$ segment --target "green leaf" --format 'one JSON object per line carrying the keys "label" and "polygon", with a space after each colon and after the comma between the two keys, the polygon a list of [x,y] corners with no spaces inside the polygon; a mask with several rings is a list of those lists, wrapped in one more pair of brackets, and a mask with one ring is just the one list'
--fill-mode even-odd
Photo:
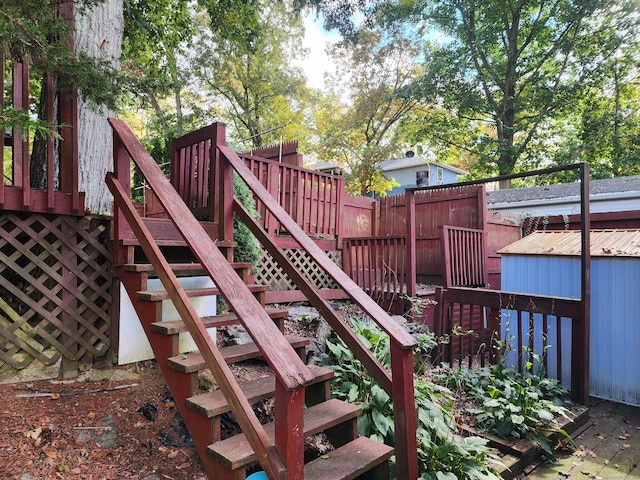
{"label": "green leaf", "polygon": [[371,392],[372,398],[375,404],[381,409],[387,405],[390,400],[389,395],[382,388],[377,385],[372,385]]}
{"label": "green leaf", "polygon": [[372,418],[375,425],[378,430],[383,437],[386,437],[389,430],[390,424],[390,420],[382,413],[378,409],[373,409],[372,414]]}
{"label": "green leaf", "polygon": [[458,480],[458,478],[454,473],[450,472],[444,472],[438,471],[440,472],[436,472],[436,479],[439,480]]}
{"label": "green leaf", "polygon": [[525,417],[521,415],[518,415],[515,414],[511,415],[511,422],[516,425],[519,425],[524,423],[525,419]]}
{"label": "green leaf", "polygon": [[491,398],[493,399],[488,399],[483,402],[483,405],[486,407],[499,407],[501,403],[499,399]]}

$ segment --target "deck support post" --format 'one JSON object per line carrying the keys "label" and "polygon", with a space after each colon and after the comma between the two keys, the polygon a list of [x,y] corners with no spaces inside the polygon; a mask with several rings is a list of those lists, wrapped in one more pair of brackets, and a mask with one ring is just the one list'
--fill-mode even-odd
{"label": "deck support post", "polygon": [[390,346],[391,350],[391,364],[393,381],[392,392],[395,430],[396,478],[414,480],[418,478],[417,445],[417,416],[413,378],[413,352],[412,348],[404,349],[397,343],[392,341]]}
{"label": "deck support post", "polygon": [[286,468],[286,480],[304,479],[304,386],[288,392],[281,382],[277,378],[275,396],[275,447]]}

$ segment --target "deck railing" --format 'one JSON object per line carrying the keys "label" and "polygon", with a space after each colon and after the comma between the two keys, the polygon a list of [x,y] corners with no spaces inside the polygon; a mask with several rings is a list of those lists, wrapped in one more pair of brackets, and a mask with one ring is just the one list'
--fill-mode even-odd
{"label": "deck railing", "polygon": [[486,361],[497,362],[504,354],[507,362],[519,370],[543,371],[551,377],[556,378],[570,387],[572,399],[588,405],[588,371],[582,361],[580,346],[584,344],[584,336],[588,334],[581,318],[581,301],[576,299],[525,294],[473,288],[447,288],[437,287],[434,332],[439,337],[449,335],[449,344],[439,344],[439,358],[453,365],[466,363],[470,368],[476,364],[483,366]]}
{"label": "deck railing", "polygon": [[[42,79],[43,103],[39,109],[44,113],[41,119],[49,125],[49,132],[45,140],[44,166],[45,170],[43,185],[32,186],[31,169],[31,149],[30,132],[16,128],[9,132],[3,132],[3,147],[0,151],[0,159],[2,164],[3,180],[0,184],[0,209],[18,211],[75,215],[84,215],[84,194],[79,192],[78,177],[77,95],[75,91],[56,88],[55,79],[47,74]],[[17,59],[0,56],[0,60],[3,66],[0,70],[0,108],[11,107],[16,111],[28,114],[32,100],[30,89],[30,69],[28,64]],[[62,13],[72,18],[71,2],[61,6]],[[6,77],[4,65],[9,60],[11,75]],[[9,92],[10,105],[5,105],[5,90]],[[73,48],[71,39],[68,44]]]}
{"label": "deck railing", "polygon": [[286,212],[282,206],[275,200],[238,155],[229,147],[219,146],[222,157],[239,175],[269,211],[295,240],[309,255],[350,297],[390,337],[391,363],[391,374],[386,370],[322,296],[319,291],[293,264],[265,230],[238,202],[233,202],[235,211],[274,258],[285,266],[287,273],[307,296],[310,301],[360,360],[372,376],[393,399],[395,430],[396,478],[414,480],[418,478],[415,402],[413,380],[413,351],[416,341],[399,325],[370,297],[355,284],[322,250]]}
{"label": "deck railing", "polygon": [[368,237],[366,238],[349,238],[343,240],[343,268],[355,283],[375,300],[381,302],[393,302],[407,293],[406,276],[406,237]]}
{"label": "deck railing", "polygon": [[[342,178],[295,166],[246,154],[240,154],[246,165],[272,197],[276,199],[284,210],[305,232],[313,237],[340,241],[340,212],[344,187]],[[217,223],[221,212],[215,210],[221,203],[222,197],[218,188],[221,171],[216,145],[221,144],[222,140],[218,137],[224,130],[224,124],[213,124],[178,138],[173,142],[172,149],[171,181],[185,202],[197,217],[206,218]],[[289,233],[268,210],[260,200],[256,199],[261,225],[272,235]]]}
{"label": "deck railing", "polygon": [[445,225],[440,227],[443,264],[444,270],[444,287],[482,287],[487,285],[487,274],[486,270],[487,260],[484,230],[480,230]]}

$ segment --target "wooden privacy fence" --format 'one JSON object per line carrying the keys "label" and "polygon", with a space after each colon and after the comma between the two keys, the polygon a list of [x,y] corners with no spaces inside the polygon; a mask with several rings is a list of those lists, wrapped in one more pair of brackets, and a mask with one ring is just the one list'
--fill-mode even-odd
{"label": "wooden privacy fence", "polygon": [[398,299],[407,292],[406,269],[406,237],[370,237],[368,238],[351,238],[343,240],[343,269],[357,284],[375,300],[379,302],[392,302]]}
{"label": "wooden privacy fence", "polygon": [[[582,347],[586,330],[581,319],[581,300],[566,298],[503,292],[494,290],[467,288],[447,288],[437,287],[436,292],[436,304],[434,330],[437,337],[448,336],[450,342],[438,346],[437,358],[451,364],[484,365],[486,361],[497,362],[504,354],[506,362],[521,371],[528,369],[535,372],[540,370],[570,386],[572,399],[586,405],[588,401],[588,372],[585,361],[589,354]],[[571,338],[571,348],[568,353],[562,349],[562,337]]]}
{"label": "wooden privacy fence", "polygon": [[71,216],[4,212],[0,219],[0,358],[0,364],[7,364],[16,369],[24,369],[36,359],[45,365],[53,365],[62,357],[64,361],[63,366],[73,370],[77,361],[87,361],[105,355],[110,347],[111,317],[111,254],[109,250],[109,221]]}

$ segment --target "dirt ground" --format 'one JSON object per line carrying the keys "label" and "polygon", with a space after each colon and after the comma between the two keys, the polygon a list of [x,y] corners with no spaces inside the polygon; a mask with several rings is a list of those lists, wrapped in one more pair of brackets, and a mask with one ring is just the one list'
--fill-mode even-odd
{"label": "dirt ground", "polygon": [[101,480],[114,479],[176,479],[205,480],[206,476],[196,452],[184,430],[161,373],[154,361],[147,361],[123,368],[119,380],[80,381],[65,383],[56,380],[0,385],[0,480],[65,479]]}
{"label": "dirt ground", "polygon": [[[146,361],[122,367],[103,370],[106,379],[100,379],[101,369],[95,368],[75,380],[64,382],[58,379],[0,385],[0,480],[33,480],[37,479],[102,480],[130,479],[145,480],[206,480],[206,475],[159,369],[155,361]],[[299,312],[292,309],[290,315],[307,318],[305,322],[286,320],[285,332],[314,339],[317,335],[316,311],[304,309]],[[251,361],[230,366],[237,378],[249,379],[267,375],[268,369],[262,361]],[[323,438],[310,438],[304,446],[311,455],[322,454],[327,447]],[[237,425],[230,419],[222,418],[222,437],[237,433]],[[263,421],[271,415],[269,402],[265,402],[255,411]],[[200,388],[211,388],[212,377],[204,371],[200,379]],[[344,309],[345,316],[354,313],[348,308]]]}

